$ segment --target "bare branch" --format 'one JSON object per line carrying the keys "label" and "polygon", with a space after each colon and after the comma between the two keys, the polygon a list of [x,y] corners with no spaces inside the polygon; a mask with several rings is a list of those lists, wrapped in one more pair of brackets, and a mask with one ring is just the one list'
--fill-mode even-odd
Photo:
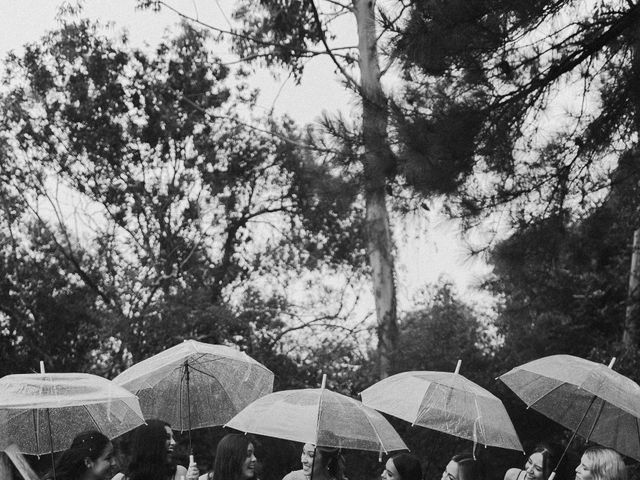
{"label": "bare branch", "polygon": [[332,49],[328,45],[324,31],[314,0],[308,0],[309,4],[311,7],[314,17],[319,35],[320,35],[321,41],[325,48],[326,52],[330,57],[349,85],[357,92],[361,93],[361,88],[360,86],[338,61],[334,54]]}

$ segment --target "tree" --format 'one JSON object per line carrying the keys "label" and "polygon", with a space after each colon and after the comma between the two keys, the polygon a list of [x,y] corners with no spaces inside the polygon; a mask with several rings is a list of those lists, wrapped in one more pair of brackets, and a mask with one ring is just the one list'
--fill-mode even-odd
{"label": "tree", "polygon": [[401,323],[399,347],[395,363],[398,372],[416,370],[453,371],[458,360],[462,360],[466,377],[482,383],[491,379],[492,372],[486,370],[487,360],[492,353],[488,333],[473,309],[461,301],[454,287],[447,282],[437,287],[432,287],[432,291],[425,289],[423,295],[425,303],[415,310],[404,315]]}
{"label": "tree", "polygon": [[[241,83],[234,89],[228,85],[229,71],[207,50],[207,35],[185,25],[179,35],[160,44],[153,55],[129,47],[125,39],[111,40],[101,34],[99,25],[80,20],[65,23],[37,44],[27,45],[23,55],[8,57],[2,120],[6,161],[1,166],[6,194],[18,199],[23,213],[35,216],[41,227],[49,230],[53,244],[73,269],[73,276],[95,296],[91,307],[98,310],[115,355],[103,367],[113,374],[131,357],[142,358],[186,337],[219,343],[232,341],[251,321],[240,315],[247,288],[258,272],[275,278],[285,270],[310,271],[321,265],[353,275],[359,268],[359,239],[348,234],[351,228],[359,229],[352,198],[358,192],[349,178],[343,179],[321,160],[302,149],[304,135],[288,120],[265,122],[263,128],[249,128],[234,112],[238,98],[250,102],[254,94]],[[73,230],[73,216],[51,189],[54,184],[67,195],[66,202],[86,203],[95,214],[75,216],[88,226]],[[47,214],[38,205],[43,199],[51,211]],[[286,334],[284,327],[277,325],[280,337]],[[265,288],[265,297],[275,292]]]}
{"label": "tree", "polygon": [[[95,352],[104,349],[104,339],[100,313],[95,308],[96,294],[92,289],[73,278],[75,269],[59,250],[49,231],[35,222],[13,228],[12,239],[0,232],[3,247],[0,251],[0,261],[2,276],[0,283],[0,322],[2,329],[0,336],[0,348],[4,360],[0,374],[23,373],[34,371],[38,360],[43,360],[50,371],[93,371]],[[77,252],[83,256],[87,256],[87,252]]]}
{"label": "tree", "polygon": [[[640,99],[638,93],[640,8],[636,2],[522,2],[481,0],[470,2],[447,1],[415,3],[396,45],[396,52],[403,60],[405,74],[414,80],[406,92],[406,99],[417,99],[417,104],[432,105],[434,92],[443,92],[443,110],[471,106],[482,119],[482,128],[470,132],[463,141],[471,144],[482,161],[476,165],[476,177],[483,180],[464,184],[457,212],[471,220],[507,207],[511,215],[512,225],[526,236],[539,229],[550,234],[553,226],[563,228],[601,208],[605,192],[614,189],[616,161],[625,155],[636,159]],[[637,347],[638,316],[629,311],[625,318],[623,350],[632,357]],[[558,103],[568,111],[559,121]],[[446,84],[432,80],[435,73],[446,79]],[[628,302],[632,310],[635,302],[630,290]]]}
{"label": "tree", "polygon": [[638,294],[640,290],[640,228],[633,231],[633,239],[631,253],[631,259],[629,273],[627,300],[627,306],[625,312],[625,326],[622,338],[623,345],[627,351],[633,351],[640,340],[640,334],[638,330],[638,311],[639,301]]}
{"label": "tree", "polygon": [[[571,222],[557,217],[536,222],[499,244],[493,254],[496,278],[492,285],[498,293],[504,295],[504,305],[497,322],[499,333],[505,338],[502,353],[506,368],[543,356],[559,353],[568,353],[607,362],[619,349],[625,323],[614,319],[624,319],[627,302],[628,267],[631,250],[629,242],[638,220],[638,203],[637,196],[638,166],[635,158],[627,156],[621,161],[613,181],[614,187],[602,205],[583,219]],[[634,359],[629,357],[629,363],[619,363],[618,367],[636,378]]]}
{"label": "tree", "polygon": [[[474,116],[467,116],[452,129],[450,120],[456,115],[444,114],[426,118],[418,112],[391,123],[391,115],[396,103],[383,87],[382,77],[390,71],[395,59],[387,54],[396,38],[408,7],[399,3],[384,9],[367,0],[314,2],[259,0],[245,0],[236,7],[234,18],[242,23],[240,28],[228,31],[217,28],[178,12],[180,16],[233,39],[233,49],[243,60],[258,62],[271,66],[283,66],[299,77],[307,59],[326,54],[334,64],[338,77],[355,95],[361,105],[361,116],[353,126],[342,118],[334,119],[324,117],[325,130],[347,151],[334,159],[337,165],[348,165],[357,171],[358,184],[365,203],[363,231],[374,296],[377,322],[379,373],[382,378],[392,369],[391,360],[398,336],[393,238],[389,210],[396,205],[402,213],[419,205],[424,197],[440,193],[448,193],[470,173],[471,151],[468,144],[452,145],[448,141],[455,138],[459,129],[476,129],[480,120]],[[329,44],[336,38],[330,27],[334,19],[346,15],[353,20],[353,32],[359,41],[357,47],[335,47]],[[140,6],[175,9],[161,1],[140,0]],[[402,125],[413,125],[421,138],[397,133]],[[466,156],[463,160],[452,165],[448,161],[460,153]],[[416,188],[415,176],[428,180]]]}

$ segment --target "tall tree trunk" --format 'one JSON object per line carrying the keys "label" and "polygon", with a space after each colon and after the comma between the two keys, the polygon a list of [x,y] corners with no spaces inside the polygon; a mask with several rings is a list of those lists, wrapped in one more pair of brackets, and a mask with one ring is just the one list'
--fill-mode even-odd
{"label": "tall tree trunk", "polygon": [[[624,328],[622,341],[625,352],[633,355],[637,351],[640,332],[640,317],[638,319],[640,294],[639,288],[640,284],[640,228],[636,227],[633,236],[632,250],[628,284],[627,303],[625,314]],[[632,91],[632,100],[635,105],[635,120],[636,132],[640,135],[640,87],[638,83],[640,80],[640,31],[636,30],[636,38],[634,43],[633,60],[633,74],[636,86]],[[636,147],[635,155],[640,157],[640,148]]]}
{"label": "tall tree trunk", "polygon": [[634,231],[631,261],[629,275],[627,303],[623,336],[623,346],[627,352],[634,352],[638,347],[638,343],[640,331],[639,320],[639,308],[640,265],[640,228]]}
{"label": "tall tree trunk", "polygon": [[368,259],[371,271],[378,327],[379,378],[386,378],[390,372],[392,355],[396,348],[398,335],[393,243],[386,201],[386,193],[387,177],[393,168],[394,160],[388,141],[387,127],[388,123],[387,100],[381,87],[376,35],[374,2],[370,0],[353,0],[358,29],[359,47],[359,63],[361,79],[361,94],[363,106],[362,117],[362,127],[364,146],[364,187],[366,202],[366,235]]}

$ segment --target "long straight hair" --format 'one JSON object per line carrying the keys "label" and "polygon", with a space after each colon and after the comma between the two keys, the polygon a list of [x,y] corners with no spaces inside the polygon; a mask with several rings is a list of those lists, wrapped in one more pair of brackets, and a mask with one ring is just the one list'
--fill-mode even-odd
{"label": "long straight hair", "polygon": [[247,456],[247,451],[250,444],[256,445],[251,436],[242,434],[226,434],[217,445],[213,473],[214,480],[241,480],[242,466]]}
{"label": "long straight hair", "polygon": [[314,457],[314,461],[318,461],[318,453],[320,454],[319,459],[321,468],[326,469],[330,477],[336,480],[345,480],[345,461],[343,456],[338,448],[320,447],[315,447],[316,454]]}
{"label": "long straight hair", "polygon": [[423,480],[423,474],[421,465],[419,460],[415,455],[408,453],[400,453],[390,457],[393,463],[400,476],[400,480]]}
{"label": "long straight hair", "polygon": [[157,479],[158,480],[173,478],[177,468],[174,462],[168,462],[167,457],[167,434],[166,427],[170,427],[169,423],[156,419],[147,420],[146,425],[142,425],[136,428],[133,432],[131,447],[131,460],[126,475],[129,480]]}
{"label": "long straight hair", "polygon": [[458,465],[458,480],[480,480],[480,470],[477,462],[470,453],[464,453],[453,456],[451,460]]}
{"label": "long straight hair", "polygon": [[529,458],[534,454],[539,452],[542,456],[542,467],[543,479],[547,480],[557,465],[559,460],[559,447],[549,443],[539,443],[530,454],[528,458]]}
{"label": "long straight hair", "polygon": [[[55,464],[56,480],[76,480],[82,477],[88,470],[86,459],[94,461],[101,457],[110,443],[109,439],[99,431],[91,430],[79,434],[74,438],[70,447],[62,453]],[[44,478],[44,480],[54,479],[52,470]]]}

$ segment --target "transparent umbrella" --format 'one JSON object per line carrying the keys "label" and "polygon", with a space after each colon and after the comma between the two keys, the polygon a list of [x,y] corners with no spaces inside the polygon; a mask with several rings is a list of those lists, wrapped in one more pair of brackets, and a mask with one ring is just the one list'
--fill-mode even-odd
{"label": "transparent umbrella", "polygon": [[381,414],[352,398],[328,390],[323,386],[318,389],[301,389],[276,392],[260,398],[248,406],[228,422],[225,426],[241,431],[305,443],[310,443],[320,447],[341,448],[385,452],[408,449],[399,435]]}
{"label": "transparent umbrella", "polygon": [[530,407],[574,432],[585,439],[613,449],[636,460],[640,460],[640,386],[628,378],[612,370],[615,359],[608,366],[569,355],[555,355],[542,358],[517,367],[499,377],[514,392]]}
{"label": "transparent umbrella", "polygon": [[76,434],[89,429],[97,429],[110,438],[114,438],[144,423],[137,396],[110,381],[98,376],[81,373],[43,373],[36,374],[8,375],[0,379],[0,445],[3,450],[12,444],[16,444],[20,452],[37,455],[59,451],[68,448]]}
{"label": "transparent umbrella", "polygon": [[455,372],[413,371],[401,373],[384,379],[360,393],[364,404],[375,409],[418,425],[479,443],[483,445],[518,450],[523,450],[512,423],[502,402],[491,393],[459,374],[460,361]]}
{"label": "transparent umbrella", "polygon": [[168,422],[176,429],[189,431],[189,443],[191,429],[222,425],[251,402],[272,391],[274,375],[271,371],[244,353],[230,347],[188,340],[134,365],[116,377],[113,381],[139,396],[141,408],[145,418],[159,418]]}

